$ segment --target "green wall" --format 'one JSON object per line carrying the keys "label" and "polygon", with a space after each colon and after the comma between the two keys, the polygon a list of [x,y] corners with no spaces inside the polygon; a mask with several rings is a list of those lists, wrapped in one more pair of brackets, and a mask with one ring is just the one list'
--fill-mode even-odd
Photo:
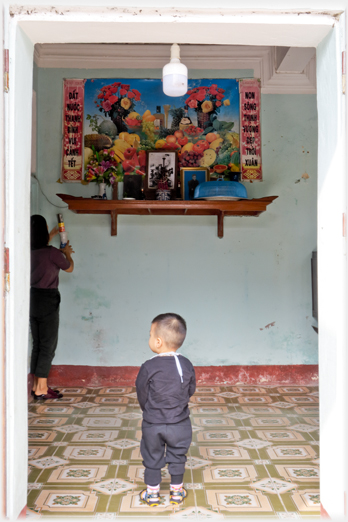
{"label": "green wall", "polygon": [[[32,210],[43,214],[52,228],[56,223],[56,213],[63,212],[70,241],[75,251],[75,270],[72,274],[60,273],[60,290],[62,295],[60,337],[54,364],[105,366],[139,365],[151,355],[147,343],[151,320],[157,314],[168,311],[178,312],[186,319],[188,326],[187,338],[181,352],[189,357],[195,365],[317,364],[318,358],[317,335],[312,328],[311,305],[311,252],[316,249],[317,154],[317,112],[315,95],[262,95],[262,143],[264,182],[246,185],[249,197],[279,196],[260,217],[225,217],[224,239],[218,239],[216,218],[208,216],[118,216],[118,237],[110,237],[110,216],[78,215],[63,208],[64,204],[55,194],[60,192],[87,197],[96,193],[96,185],[60,184],[62,120],[62,92],[63,78],[114,77],[159,77],[159,70],[98,70],[38,69],[34,77],[38,107],[38,145],[37,174],[43,191],[51,203],[39,191],[38,207]],[[190,71],[193,77],[251,77],[252,71],[197,71]],[[305,171],[310,179],[300,178]],[[58,247],[58,237],[53,244]]]}

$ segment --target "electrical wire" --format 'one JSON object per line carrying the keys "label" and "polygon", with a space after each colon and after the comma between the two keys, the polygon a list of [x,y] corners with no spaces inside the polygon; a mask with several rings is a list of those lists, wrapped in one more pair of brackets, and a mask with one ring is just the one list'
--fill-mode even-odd
{"label": "electrical wire", "polygon": [[64,209],[68,208],[68,205],[64,206],[59,206],[51,202],[48,198],[44,192],[42,188],[39,180],[36,175],[32,173],[31,176],[38,182],[39,188],[41,192],[48,202],[53,206],[57,208],[64,208]]}

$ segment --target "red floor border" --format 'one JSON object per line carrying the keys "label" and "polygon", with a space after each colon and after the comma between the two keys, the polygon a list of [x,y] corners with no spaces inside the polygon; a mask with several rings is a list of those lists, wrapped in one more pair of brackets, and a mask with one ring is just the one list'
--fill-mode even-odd
{"label": "red floor border", "polygon": [[18,517],[18,519],[22,519],[26,518],[27,510],[27,503],[21,511]]}
{"label": "red floor border", "polygon": [[[264,384],[299,385],[319,385],[318,365],[258,365],[256,366],[195,366],[197,384],[201,385],[208,384],[225,384],[232,385],[243,384],[260,385]],[[49,386],[103,386],[126,385],[134,386],[139,367],[135,366],[109,367],[96,366],[53,365],[49,375]]]}

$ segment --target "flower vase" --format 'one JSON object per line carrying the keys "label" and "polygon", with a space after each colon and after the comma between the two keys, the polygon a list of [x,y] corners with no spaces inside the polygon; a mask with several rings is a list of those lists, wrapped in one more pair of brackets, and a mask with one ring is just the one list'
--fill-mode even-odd
{"label": "flower vase", "polygon": [[110,116],[112,122],[116,125],[118,133],[124,132],[128,132],[128,128],[123,121],[123,118],[127,116],[129,112],[123,108],[121,106],[117,112],[113,111]]}
{"label": "flower vase", "polygon": [[100,183],[99,186],[99,197],[101,197],[103,199],[107,199],[106,192],[106,183]]}
{"label": "flower vase", "polygon": [[210,117],[210,113],[205,113],[201,111],[200,111],[198,112],[197,113],[197,119],[198,127],[205,129],[210,126],[211,126]]}

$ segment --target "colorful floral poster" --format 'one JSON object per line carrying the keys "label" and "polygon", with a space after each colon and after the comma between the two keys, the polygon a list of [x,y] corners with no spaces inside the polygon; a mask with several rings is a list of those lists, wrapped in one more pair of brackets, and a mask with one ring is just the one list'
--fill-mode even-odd
{"label": "colorful floral poster", "polygon": [[62,167],[61,180],[65,182],[81,182],[84,178],[83,151],[83,125],[84,103],[84,88],[85,80],[70,79],[64,80],[63,91],[63,136],[62,159]]}
{"label": "colorful floral poster", "polygon": [[239,140],[240,110],[238,81],[229,79],[209,79],[190,80],[187,94],[181,97],[168,97],[163,92],[162,81],[157,79],[86,79],[85,90],[84,128],[85,177],[87,181],[105,181],[109,184],[121,179],[124,174],[145,173],[146,150],[169,150],[178,152],[179,167],[209,167],[212,176],[224,170],[225,179],[232,179],[240,170]]}
{"label": "colorful floral poster", "polygon": [[241,181],[262,181],[261,144],[260,106],[260,82],[256,79],[240,80],[240,113],[241,117],[240,142],[241,166]]}

